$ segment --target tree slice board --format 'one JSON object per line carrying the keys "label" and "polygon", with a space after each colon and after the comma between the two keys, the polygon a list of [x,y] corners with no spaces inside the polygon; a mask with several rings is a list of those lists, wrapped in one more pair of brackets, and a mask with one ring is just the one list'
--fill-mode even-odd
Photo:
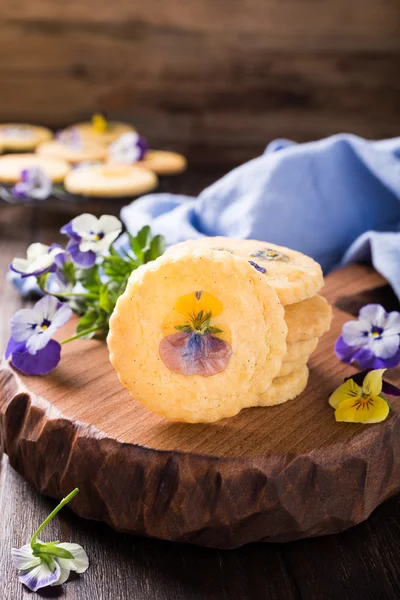
{"label": "tree slice board", "polygon": [[[0,372],[0,427],[2,443],[13,467],[42,493],[60,499],[77,485],[81,491],[71,504],[72,510],[83,517],[105,521],[116,530],[221,548],[231,548],[255,541],[285,541],[338,532],[366,519],[376,506],[400,490],[400,398],[392,399],[392,412],[385,422],[374,425],[336,423],[328,401],[329,395],[354,369],[339,362],[334,355],[333,346],[342,326],[362,305],[372,301],[394,304],[381,277],[368,267],[352,266],[328,276],[324,294],[335,307],[332,329],[322,339],[311,359],[310,381],[305,392],[295,400],[276,407],[246,409],[233,418],[210,424],[187,424],[169,421],[148,411],[123,388],[109,362],[106,344],[99,341],[76,341],[64,346],[61,364],[47,377],[25,377],[16,373],[3,361]],[[386,380],[400,384],[400,371],[399,367],[388,374]],[[60,334],[65,337],[73,323]]]}

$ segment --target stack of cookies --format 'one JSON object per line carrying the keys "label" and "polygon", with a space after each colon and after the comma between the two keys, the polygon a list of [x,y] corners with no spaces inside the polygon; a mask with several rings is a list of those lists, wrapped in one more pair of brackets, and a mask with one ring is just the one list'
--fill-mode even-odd
{"label": "stack of cookies", "polygon": [[47,128],[21,123],[0,124],[0,152],[7,153],[0,158],[0,183],[13,184],[20,182],[22,172],[32,169],[39,169],[55,184],[63,183],[67,191],[75,195],[108,198],[135,196],[151,191],[157,187],[159,176],[180,174],[186,169],[187,163],[185,157],[174,152],[155,150],[148,150],[146,141],[130,124],[117,121],[106,121],[102,115],[94,115],[92,121],[75,124],[58,133],[53,138],[53,133]]}
{"label": "stack of cookies", "polygon": [[172,247],[158,260],[140,268],[132,274],[126,291],[119,300],[110,322],[109,348],[111,360],[123,384],[127,386],[133,396],[152,410],[169,418],[189,422],[208,422],[235,415],[243,408],[255,406],[272,406],[293,399],[304,391],[308,380],[308,361],[320,338],[330,327],[332,311],[326,300],[317,294],[324,284],[320,266],[312,259],[298,252],[263,242],[216,237],[184,242]]}

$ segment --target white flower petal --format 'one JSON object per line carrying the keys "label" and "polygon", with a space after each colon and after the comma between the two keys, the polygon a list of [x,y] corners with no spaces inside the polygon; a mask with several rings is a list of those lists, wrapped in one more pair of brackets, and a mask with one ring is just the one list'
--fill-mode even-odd
{"label": "white flower petal", "polygon": [[48,254],[38,257],[33,261],[30,264],[27,268],[26,273],[32,273],[42,271],[52,266],[54,262],[54,258],[51,254]]}
{"label": "white flower petal", "polygon": [[383,334],[383,336],[390,335],[400,335],[400,312],[394,311],[390,313],[389,312],[388,316]]}
{"label": "white flower petal", "polygon": [[57,311],[59,300],[51,295],[46,295],[38,301],[33,308],[38,317],[38,323],[41,323],[45,319],[52,321],[53,317]]}
{"label": "white flower petal", "polygon": [[72,311],[70,307],[66,304],[62,304],[57,310],[54,314],[52,318],[52,329],[54,328],[55,330],[59,328],[63,325],[70,319],[72,315]]}
{"label": "white flower petal", "polygon": [[26,259],[18,258],[14,258],[11,264],[13,268],[17,271],[22,273],[26,273],[28,268],[29,268],[30,262]]}
{"label": "white flower petal", "polygon": [[19,574],[19,580],[31,590],[36,592],[39,589],[53,584],[60,578],[60,567],[58,563],[54,561],[55,570],[52,572],[49,568],[46,563],[42,562],[32,569]]}
{"label": "white flower petal", "polygon": [[64,542],[58,544],[58,546],[67,550],[73,555],[74,559],[59,559],[60,565],[67,566],[63,563],[69,563],[69,568],[74,571],[78,573],[82,573],[86,571],[89,565],[89,560],[87,555],[85,551],[79,544]]}
{"label": "white flower petal", "polygon": [[41,561],[39,557],[35,557],[30,544],[27,544],[20,548],[12,548],[11,551],[12,560],[15,567],[20,570],[27,570],[39,565]]}
{"label": "white flower petal", "polygon": [[86,239],[90,232],[95,232],[95,233],[99,231],[98,226],[98,219],[93,215],[88,213],[84,213],[72,219],[71,223],[73,231],[77,233],[81,237]]}
{"label": "white flower petal", "polygon": [[399,340],[397,336],[389,336],[387,337],[375,338],[370,338],[370,342],[369,345],[375,356],[379,358],[386,359],[391,357],[395,355],[399,348]]}
{"label": "white flower petal", "polygon": [[384,328],[386,323],[387,313],[381,305],[375,304],[365,305],[360,311],[359,314],[359,321],[364,320],[368,322],[372,326]]}
{"label": "white flower petal", "polygon": [[14,340],[18,342],[23,342],[29,339],[35,327],[38,323],[37,315],[34,309],[21,309],[15,313],[11,319],[11,334]]}
{"label": "white flower petal", "polygon": [[54,557],[59,566],[60,570],[60,574],[58,580],[52,584],[53,586],[60,585],[64,583],[68,580],[70,573],[71,570],[69,566],[67,567],[60,563],[68,561],[66,561],[62,559],[59,559],[59,557]]}
{"label": "white flower petal", "polygon": [[48,254],[49,250],[49,246],[39,243],[33,243],[28,247],[27,252],[27,258],[29,261],[33,261],[37,259],[39,257]]}
{"label": "white flower petal", "polygon": [[112,215],[102,215],[99,219],[98,223],[99,225],[98,230],[105,234],[113,232],[117,232],[119,233],[122,229],[122,224],[120,220],[116,217]]}
{"label": "white flower petal", "polygon": [[368,344],[368,337],[364,334],[365,330],[361,324],[357,321],[351,321],[344,324],[342,330],[342,336],[343,340],[347,345],[352,346],[364,346]]}

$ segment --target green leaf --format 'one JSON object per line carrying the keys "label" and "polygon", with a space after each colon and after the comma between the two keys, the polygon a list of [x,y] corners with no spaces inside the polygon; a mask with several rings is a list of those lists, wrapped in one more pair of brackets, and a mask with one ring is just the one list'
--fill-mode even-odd
{"label": "green leaf", "polygon": [[146,263],[156,259],[164,253],[165,249],[165,242],[163,236],[157,235],[151,241],[149,249],[145,252],[144,256],[144,260]]}
{"label": "green leaf", "polygon": [[99,268],[97,264],[93,265],[93,266],[86,269],[80,269],[76,271],[76,275],[77,279],[88,291],[93,292],[97,292],[101,286],[101,282],[99,272]]}
{"label": "green leaf", "polygon": [[75,266],[73,262],[65,262],[62,268],[62,272],[65,279],[67,283],[74,285],[75,285],[76,281],[76,271]]}
{"label": "green leaf", "polygon": [[[77,326],[76,330],[77,334],[92,328],[97,325],[101,326],[101,318],[98,312],[94,308],[90,308],[80,319]],[[96,332],[92,332],[83,338],[90,339],[94,336]]]}
{"label": "green leaf", "polygon": [[99,307],[107,313],[111,313],[113,310],[115,305],[115,301],[113,302],[109,295],[109,291],[107,285],[103,285],[100,289],[99,300]]}

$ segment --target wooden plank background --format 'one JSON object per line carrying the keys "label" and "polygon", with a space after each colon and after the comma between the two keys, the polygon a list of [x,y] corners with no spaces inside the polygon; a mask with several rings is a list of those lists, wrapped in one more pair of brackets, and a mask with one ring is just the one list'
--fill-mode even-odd
{"label": "wooden plank background", "polygon": [[141,2],[137,0],[2,0],[0,37],[0,120],[27,120],[57,126],[88,117],[94,110],[104,110],[111,116],[132,120],[156,147],[173,147],[186,153],[192,162],[237,163],[257,155],[268,141],[276,137],[287,137],[300,141],[346,131],[373,138],[398,135],[400,127],[400,2],[396,0],[164,0]]}

